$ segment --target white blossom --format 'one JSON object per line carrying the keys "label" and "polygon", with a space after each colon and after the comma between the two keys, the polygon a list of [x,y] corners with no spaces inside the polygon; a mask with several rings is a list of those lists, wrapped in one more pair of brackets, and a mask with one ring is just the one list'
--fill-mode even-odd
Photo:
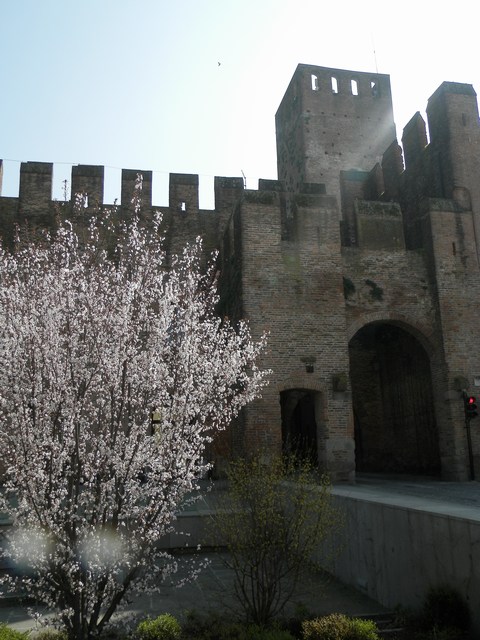
{"label": "white blossom", "polygon": [[[169,532],[179,504],[208,470],[204,447],[248,402],[259,395],[267,374],[256,365],[266,340],[253,341],[244,322],[235,327],[215,315],[214,260],[202,276],[200,239],[166,265],[158,217],[147,229],[141,227],[137,216],[118,232],[117,245],[111,257],[102,246],[102,237],[111,232],[109,219],[92,221],[86,234],[79,236],[67,222],[43,244],[16,247],[14,254],[0,249],[0,448],[4,490],[0,508],[10,514],[13,523],[4,552],[28,570],[23,586],[47,605],[56,609],[71,638],[90,638],[103,629],[128,593],[155,589],[159,579],[175,570],[175,561],[159,549],[158,541]],[[153,436],[151,426],[152,410],[157,422]]]}

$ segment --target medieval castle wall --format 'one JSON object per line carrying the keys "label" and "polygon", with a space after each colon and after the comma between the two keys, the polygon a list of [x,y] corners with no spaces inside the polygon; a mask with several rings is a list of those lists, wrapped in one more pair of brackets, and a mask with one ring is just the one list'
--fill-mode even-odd
{"label": "medieval castle wall", "polygon": [[[242,178],[215,177],[215,211],[198,209],[198,175],[171,174],[168,207],[158,207],[163,212],[168,252],[175,253],[199,234],[204,238],[206,253],[219,248],[221,311],[232,318],[248,318],[254,334],[270,331],[269,347],[264,364],[273,370],[272,380],[261,399],[250,405],[217,450],[218,458],[260,449],[275,450],[297,446],[313,449],[316,462],[336,479],[353,479],[355,470],[436,473],[451,479],[465,479],[480,471],[480,429],[472,429],[472,447],[466,439],[461,388],[480,386],[480,327],[476,317],[480,288],[477,238],[480,232],[480,133],[476,95],[471,85],[444,82],[430,99],[427,111],[430,142],[424,121],[417,112],[405,128],[401,148],[396,140],[389,77],[299,64],[276,115],[279,181],[260,180],[258,190],[246,190]],[[52,202],[52,164],[31,162],[21,165],[19,198],[0,198],[0,233],[8,246],[12,243],[15,225],[54,226],[58,210]],[[72,169],[72,191],[87,194],[89,207],[103,203],[103,168],[80,165]],[[123,170],[120,215],[131,215],[130,198],[137,173],[144,175],[143,202],[147,218],[151,209],[152,172]],[[62,203],[61,215],[69,216],[70,203]]]}

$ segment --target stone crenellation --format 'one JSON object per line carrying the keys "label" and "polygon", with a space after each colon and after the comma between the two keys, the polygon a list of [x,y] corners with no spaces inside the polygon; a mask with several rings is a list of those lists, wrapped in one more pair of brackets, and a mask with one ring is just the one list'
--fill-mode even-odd
{"label": "stone crenellation", "polygon": [[[476,300],[480,299],[480,131],[476,93],[471,85],[445,81],[428,101],[426,123],[418,111],[404,128],[401,146],[396,138],[389,76],[299,64],[275,116],[278,158],[278,180],[260,180],[258,190],[247,190],[241,177],[215,177],[215,210],[199,209],[198,175],[170,173],[168,206],[162,207],[167,250],[172,253],[201,234],[207,252],[219,250],[221,312],[233,319],[247,318],[255,335],[269,330],[269,348],[263,362],[274,372],[262,399],[249,405],[235,425],[216,442],[211,454],[220,473],[225,458],[258,449],[296,451],[310,458],[336,480],[353,480],[357,471],[438,475],[446,479],[463,480],[480,475],[480,429],[472,429],[471,446],[467,439],[459,379],[466,380],[472,393],[480,385],[479,332]],[[0,198],[0,232],[6,245],[12,244],[15,226],[54,226],[59,205],[52,202],[52,163],[28,162],[21,164],[19,198]],[[79,165],[72,168],[71,192],[85,194],[89,207],[112,208],[103,203],[104,167]],[[131,199],[137,174],[143,174],[142,204],[146,217],[152,209],[152,171],[122,170],[120,215],[132,215]],[[61,203],[61,215],[69,216],[71,202]]]}

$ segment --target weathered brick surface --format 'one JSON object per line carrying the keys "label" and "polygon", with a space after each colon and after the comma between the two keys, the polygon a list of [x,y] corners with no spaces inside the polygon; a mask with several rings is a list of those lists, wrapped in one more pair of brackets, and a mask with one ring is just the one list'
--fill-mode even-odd
{"label": "weathered brick surface", "polygon": [[[480,133],[476,96],[471,85],[444,82],[430,99],[427,111],[430,140],[427,144],[426,125],[418,112],[404,130],[403,142],[406,168],[394,132],[389,76],[299,65],[276,115],[279,181],[261,180],[258,191],[245,190],[242,178],[215,177],[215,211],[198,209],[198,175],[171,174],[168,207],[162,207],[167,253],[174,254],[199,235],[204,239],[205,255],[219,249],[221,313],[233,319],[247,318],[256,337],[268,330],[269,346],[262,363],[273,370],[271,382],[260,399],[251,404],[210,450],[220,469],[229,456],[258,451],[280,451],[297,429],[308,428],[319,466],[338,479],[352,479],[355,469],[439,473],[450,479],[467,479],[471,474],[461,394],[464,385],[474,392],[480,381],[478,302],[480,295],[479,245],[480,231]],[[71,216],[71,203],[63,203],[59,211],[51,201],[52,164],[23,163],[19,198],[0,198],[0,231],[7,246],[11,246],[15,225],[28,223],[29,237],[41,226],[55,226],[56,215]],[[74,167],[71,188],[89,194],[89,205],[103,197],[103,167]],[[123,170],[120,217],[132,215],[131,196],[137,171]],[[144,172],[142,199],[146,224],[151,214],[151,172]],[[472,422],[472,440],[476,474],[480,476],[480,428]]]}

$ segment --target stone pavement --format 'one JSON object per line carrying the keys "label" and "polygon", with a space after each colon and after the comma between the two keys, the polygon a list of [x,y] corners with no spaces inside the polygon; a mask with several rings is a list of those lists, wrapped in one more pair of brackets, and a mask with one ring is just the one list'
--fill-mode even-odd
{"label": "stone pavement", "polygon": [[480,521],[480,482],[476,481],[464,482],[449,482],[431,478],[424,478],[416,476],[393,476],[377,474],[357,474],[356,483],[338,485],[333,488],[333,494],[343,496],[399,506],[404,506],[412,509],[444,514],[470,520]]}
{"label": "stone pavement", "polygon": [[[161,588],[161,592],[152,597],[139,597],[128,608],[128,612],[137,614],[141,617],[154,616],[167,612],[181,618],[189,609],[202,613],[209,611],[235,610],[236,606],[232,596],[232,573],[223,565],[220,552],[209,552],[198,555],[200,559],[208,558],[209,564],[201,572],[196,581],[181,587],[166,583]],[[316,615],[338,612],[350,614],[380,614],[386,611],[382,606],[354,589],[344,585],[328,576],[314,575],[306,575],[292,602],[284,613],[292,616],[298,607]],[[9,604],[5,602],[0,607],[0,623],[3,622],[18,630],[27,630],[35,628],[35,621],[29,614],[26,607],[13,602]],[[176,577],[181,578],[186,572],[182,567]],[[44,615],[49,612],[42,610]]]}

